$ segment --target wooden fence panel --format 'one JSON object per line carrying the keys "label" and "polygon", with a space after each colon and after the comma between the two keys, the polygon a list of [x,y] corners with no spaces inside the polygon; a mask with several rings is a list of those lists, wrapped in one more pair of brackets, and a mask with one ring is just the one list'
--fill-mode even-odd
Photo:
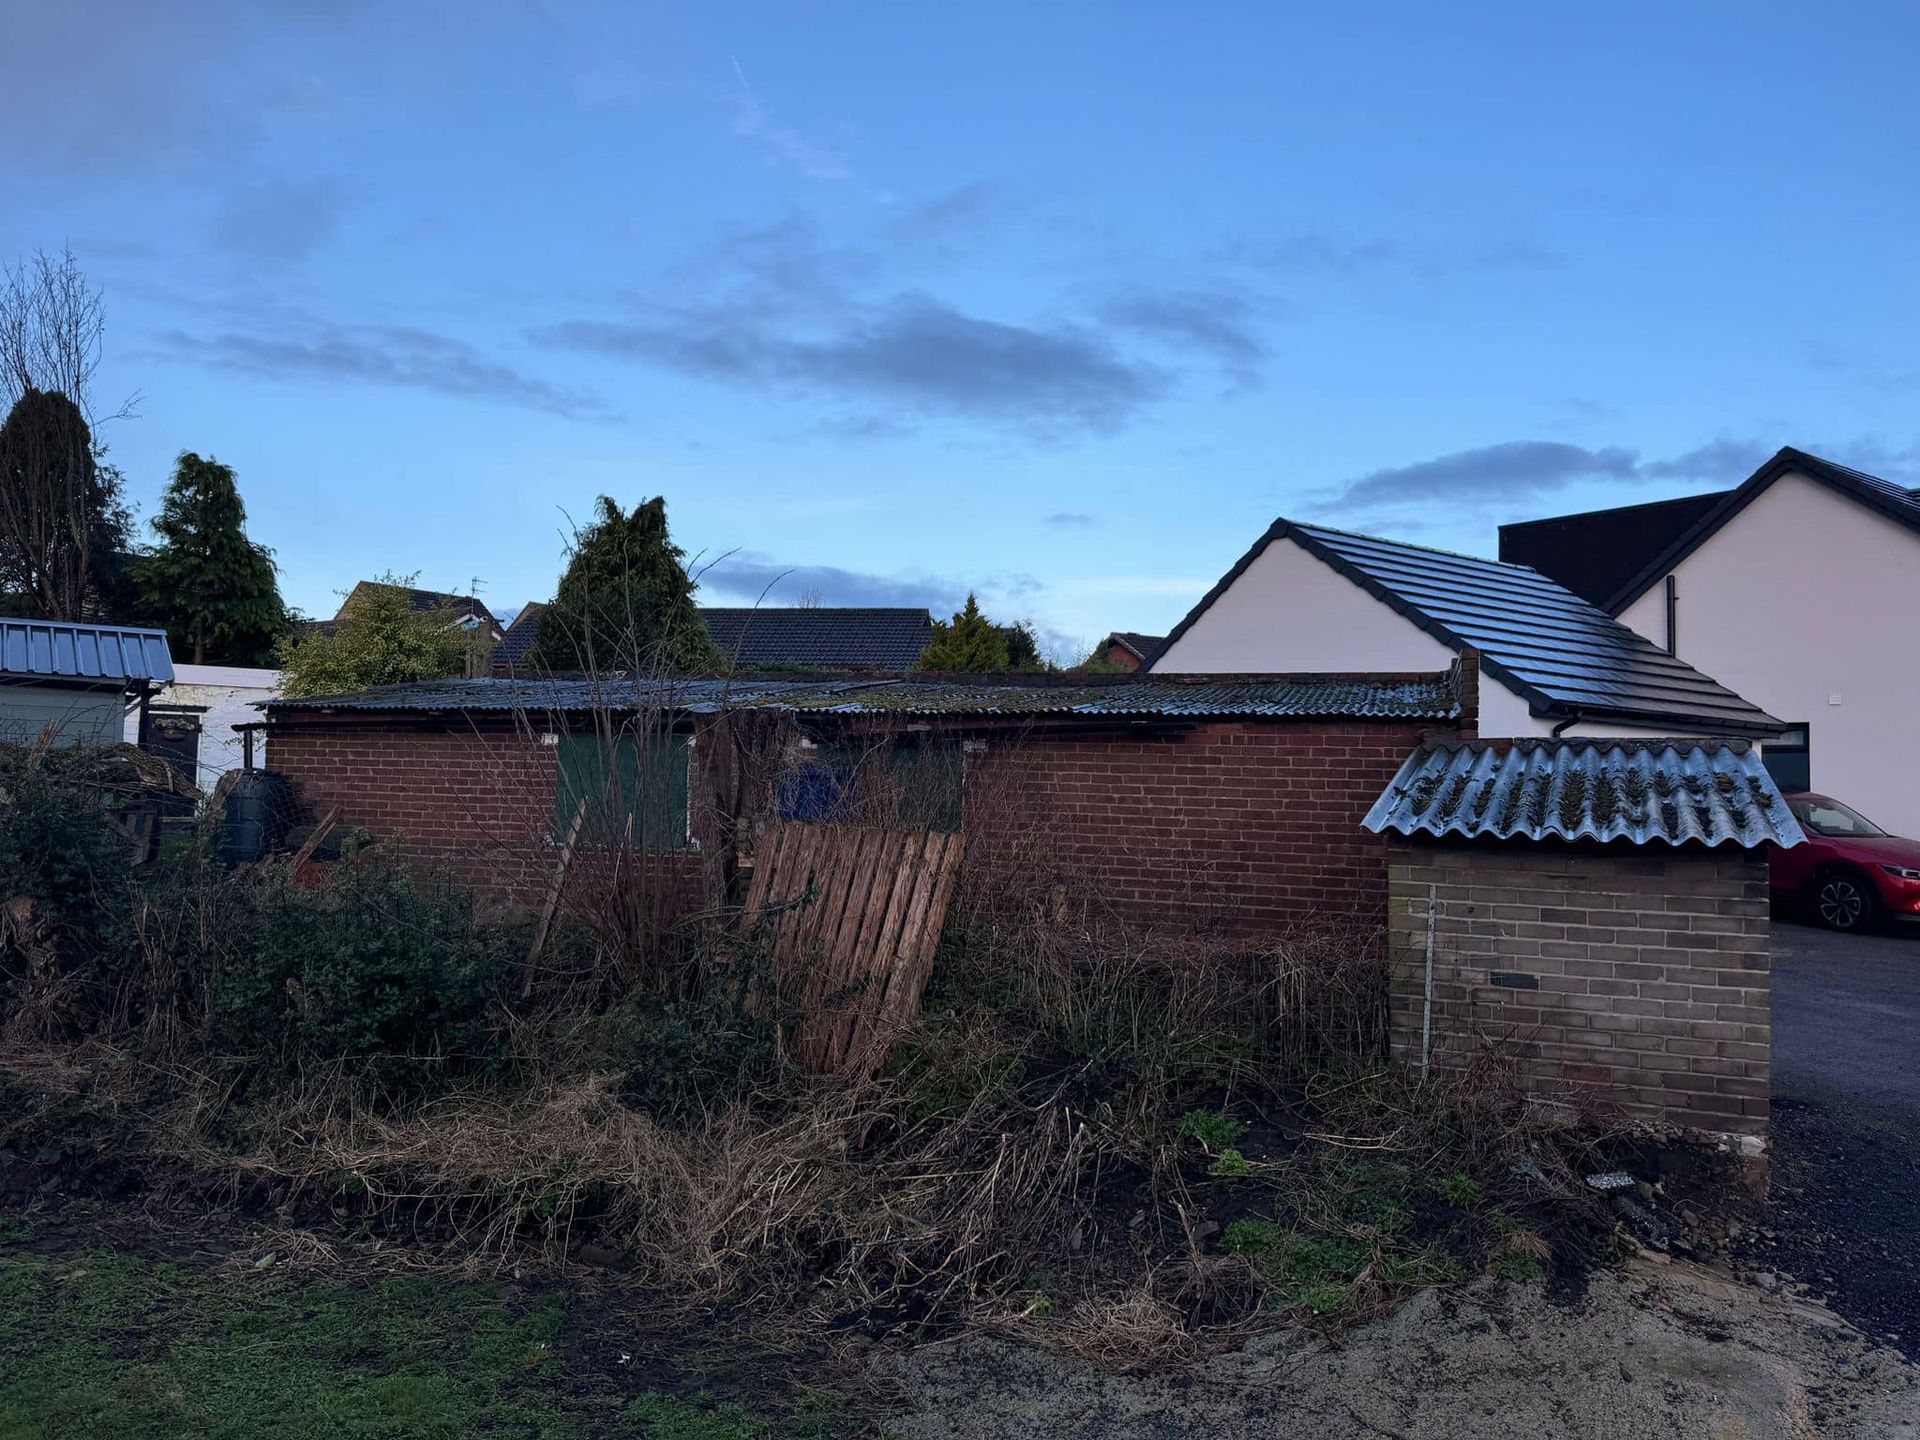
{"label": "wooden fence panel", "polygon": [[799,1062],[821,1073],[868,1072],[879,1065],[918,1009],[930,972],[964,848],[963,836],[938,832],[911,832],[795,823],[771,827],[761,838],[746,901],[746,923],[772,927],[774,978],[801,1016],[789,1044]]}

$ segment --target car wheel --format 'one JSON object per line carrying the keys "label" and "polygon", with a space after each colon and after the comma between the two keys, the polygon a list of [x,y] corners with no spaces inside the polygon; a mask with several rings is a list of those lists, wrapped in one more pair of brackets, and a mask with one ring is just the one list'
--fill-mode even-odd
{"label": "car wheel", "polygon": [[1815,909],[1822,923],[1837,931],[1855,933],[1871,929],[1877,919],[1879,901],[1869,881],[1856,873],[1848,871],[1831,871],[1817,878],[1814,895]]}

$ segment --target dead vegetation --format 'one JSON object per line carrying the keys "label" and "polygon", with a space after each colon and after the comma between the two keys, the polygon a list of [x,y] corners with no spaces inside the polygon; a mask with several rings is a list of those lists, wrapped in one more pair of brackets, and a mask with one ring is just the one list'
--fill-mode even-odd
{"label": "dead vegetation", "polygon": [[[824,1077],[794,1064],[784,1042],[797,1018],[768,972],[766,937],[711,908],[675,919],[648,896],[565,906],[529,984],[527,927],[482,924],[455,887],[351,856],[313,886],[268,871],[228,873],[187,854],[136,876],[102,872],[66,960],[93,1000],[50,1021],[28,950],[15,935],[0,946],[0,1064],[40,1099],[0,1134],[18,1152],[81,1112],[106,1118],[164,1174],[224,1178],[232,1192],[308,1230],[407,1238],[421,1256],[591,1262],[619,1272],[661,1306],[781,1332],[927,1335],[970,1326],[1026,1335],[1109,1364],[1143,1363],[1216,1347],[1273,1324],[1363,1317],[1408,1291],[1492,1272],[1518,1280],[1579,1272],[1609,1241],[1582,1174],[1609,1142],[1587,1117],[1528,1102],[1496,1067],[1421,1086],[1384,1063],[1384,986],[1377,936],[1340,921],[1252,938],[1206,923],[1156,929],[1110,913],[1034,823],[966,852],[925,1000],[882,1064]],[[978,824],[993,791],[968,787],[967,824]],[[629,888],[667,866],[618,871]]]}

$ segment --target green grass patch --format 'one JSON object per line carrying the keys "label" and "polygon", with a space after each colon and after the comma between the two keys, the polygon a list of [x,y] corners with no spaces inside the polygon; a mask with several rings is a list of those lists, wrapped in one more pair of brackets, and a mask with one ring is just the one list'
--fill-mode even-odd
{"label": "green grass patch", "polygon": [[1179,1122],[1179,1130],[1183,1135],[1196,1140],[1212,1153],[1231,1149],[1247,1132],[1248,1126],[1221,1111],[1205,1109],[1198,1109],[1186,1113]]}
{"label": "green grass patch", "polygon": [[1457,1172],[1431,1182],[1430,1189],[1455,1208],[1469,1208],[1479,1203],[1484,1196],[1484,1188],[1480,1182],[1463,1172]]}
{"label": "green grass patch", "polygon": [[1228,1226],[1222,1237],[1224,1248],[1251,1261],[1267,1287],[1269,1302],[1278,1307],[1302,1307],[1317,1315],[1333,1314],[1344,1308],[1350,1300],[1352,1284],[1366,1268],[1372,1253],[1367,1245],[1350,1236],[1316,1236],[1285,1229],[1269,1221],[1241,1219]]}
{"label": "green grass patch", "polygon": [[385,1278],[362,1285],[299,1282],[271,1271],[221,1274],[103,1249],[44,1256],[0,1248],[0,1440],[58,1440],[86,1435],[138,1440],[453,1440],[475,1434],[524,1440],[588,1440],[601,1436],[659,1437],[663,1440],[758,1440],[762,1437],[819,1435],[823,1402],[810,1396],[789,1415],[656,1393],[634,1398],[618,1377],[571,1370],[560,1343],[569,1326],[568,1297],[559,1291],[503,1302],[496,1287],[414,1278]]}

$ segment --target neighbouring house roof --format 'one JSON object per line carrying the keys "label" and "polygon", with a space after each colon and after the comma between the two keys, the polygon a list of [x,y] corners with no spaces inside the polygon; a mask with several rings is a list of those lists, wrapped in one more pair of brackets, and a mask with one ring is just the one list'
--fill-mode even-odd
{"label": "neighbouring house roof", "polygon": [[1270,545],[1288,539],[1454,650],[1478,650],[1484,671],[1527,700],[1535,715],[1703,728],[1734,735],[1771,735],[1785,728],[1781,722],[1537,571],[1519,566],[1281,519],[1277,522],[1177,626],[1145,665],[1149,670]]}
{"label": "neighbouring house roof", "polygon": [[540,602],[528,602],[518,612],[493,654],[493,664],[512,666],[524,662],[538,636],[541,614],[547,606]]}
{"label": "neighbouring house roof", "polygon": [[1529,566],[1554,579],[1585,600],[1604,609],[1615,594],[1680,535],[1722,501],[1728,492],[1721,492],[1502,525],[1499,529],[1499,557],[1502,562]]}
{"label": "neighbouring house roof", "polygon": [[28,678],[69,682],[171,682],[175,676],[165,631],[39,620],[0,619],[0,677],[18,680]]}
{"label": "neighbouring house roof", "polygon": [[451,624],[471,619],[485,626],[496,638],[505,634],[500,622],[487,605],[476,597],[409,587],[393,586],[374,581],[360,581],[347,593],[333,619],[305,622],[300,634],[332,635],[358,599],[376,589],[405,593],[411,609],[418,612],[446,613]]}
{"label": "neighbouring house roof", "polygon": [[1689,843],[1750,849],[1768,843],[1790,848],[1806,837],[1753,747],[1743,742],[1708,744],[1660,739],[1643,743],[1522,741],[1496,745],[1483,742],[1435,743],[1410,755],[1362,823],[1371,832],[1471,839],[1583,840],[1673,846]]}
{"label": "neighbouring house roof", "polygon": [[1163,644],[1167,637],[1143,634],[1138,632],[1111,632],[1104,650],[1117,645],[1142,662]]}
{"label": "neighbouring house roof", "polygon": [[[932,620],[927,610],[902,607],[700,607],[700,613],[719,649],[735,667],[808,667],[886,671],[911,670],[932,636]],[[542,605],[528,605],[510,628],[492,656],[496,667],[510,667],[523,663],[538,634]]]}
{"label": "neighbouring house roof", "polygon": [[1682,529],[1602,603],[1609,613],[1619,614],[1676,567],[1784,475],[1794,472],[1854,501],[1920,536],[1920,494],[1881,478],[1834,463],[1790,447],[1784,447],[1736,489],[1720,496],[1717,504]]}
{"label": "neighbouring house roof", "polygon": [[852,667],[905,671],[913,668],[932,637],[932,620],[927,610],[908,607],[770,607],[748,608],[702,607],[700,611],[718,647],[736,665]]}
{"label": "neighbouring house roof", "polygon": [[343,618],[357,597],[374,590],[404,590],[412,610],[433,612],[446,611],[469,614],[486,619],[497,626],[499,622],[486,604],[477,597],[428,590],[415,587],[401,587],[375,581],[359,581],[344,599],[335,619]]}
{"label": "neighbouring house roof", "polygon": [[831,715],[966,716],[996,717],[1097,716],[1121,718],[1308,718],[1448,721],[1460,718],[1460,702],[1449,675],[1408,677],[1186,678],[1074,684],[891,679],[777,680],[473,679],[389,686],[343,696],[272,700],[266,706],[271,716],[319,712],[544,713],[656,707],[691,714],[752,710]]}

